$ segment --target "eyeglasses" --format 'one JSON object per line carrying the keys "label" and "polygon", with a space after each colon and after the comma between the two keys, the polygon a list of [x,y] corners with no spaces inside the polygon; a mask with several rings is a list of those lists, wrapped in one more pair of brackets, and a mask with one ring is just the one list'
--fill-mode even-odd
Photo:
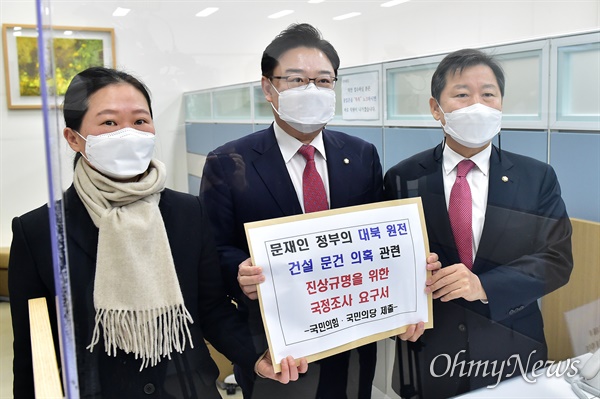
{"label": "eyeglasses", "polygon": [[291,89],[301,87],[307,87],[310,82],[312,81],[318,89],[319,88],[334,89],[337,78],[330,75],[320,75],[315,78],[309,78],[305,76],[299,75],[291,75],[287,76],[273,76],[269,79],[278,79],[282,80],[287,83],[288,88]]}

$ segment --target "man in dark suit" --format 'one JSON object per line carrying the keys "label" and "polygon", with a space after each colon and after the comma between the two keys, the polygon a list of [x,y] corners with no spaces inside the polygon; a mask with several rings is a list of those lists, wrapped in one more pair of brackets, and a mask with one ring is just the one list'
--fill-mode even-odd
{"label": "man in dark suit", "polygon": [[504,151],[490,143],[499,132],[504,86],[504,72],[494,59],[477,50],[461,50],[446,56],[432,76],[431,114],[443,125],[445,141],[436,147],[408,158],[390,169],[384,179],[385,197],[389,199],[421,196],[423,203],[431,252],[437,253],[443,266],[427,282],[427,291],[434,293],[434,328],[423,332],[419,327],[407,341],[398,340],[397,360],[399,384],[393,388],[404,397],[445,398],[484,386],[493,386],[503,379],[520,374],[548,357],[538,299],[568,282],[573,264],[571,250],[571,228],[556,175],[551,166],[530,158]]}
{"label": "man in dark suit", "polygon": [[[257,300],[256,285],[264,279],[261,268],[251,264],[243,223],[299,214],[312,211],[371,203],[382,200],[382,172],[378,153],[373,145],[350,135],[323,128],[333,117],[335,106],[335,84],[339,62],[338,54],[330,43],[322,39],[318,30],[307,24],[292,25],[275,38],[264,51],[262,59],[262,87],[266,100],[272,105],[275,122],[269,128],[228,143],[208,154],[204,169],[200,194],[212,222],[225,279],[231,295],[237,299],[240,311],[247,313],[257,348],[262,351],[267,348]],[[316,396],[325,399],[345,399],[348,375],[349,353],[345,352],[320,361],[320,376]],[[314,161],[321,183],[321,208],[308,203],[303,191],[303,175],[305,167],[309,162],[298,151],[309,146],[315,148]],[[370,398],[376,362],[376,344],[359,347],[360,369],[358,397]],[[238,380],[246,398],[250,398],[254,381]],[[302,382],[290,385],[289,395],[306,398],[308,394],[299,391]]]}

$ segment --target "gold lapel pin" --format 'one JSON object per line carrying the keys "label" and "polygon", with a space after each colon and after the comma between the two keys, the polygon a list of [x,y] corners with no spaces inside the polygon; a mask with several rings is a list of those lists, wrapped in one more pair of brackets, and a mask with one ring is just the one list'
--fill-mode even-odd
{"label": "gold lapel pin", "polygon": [[344,158],[343,162],[346,164],[349,164],[350,162],[351,161],[347,158]]}
{"label": "gold lapel pin", "polygon": [[509,180],[507,176],[502,176],[501,180],[505,183],[509,181],[507,180]]}

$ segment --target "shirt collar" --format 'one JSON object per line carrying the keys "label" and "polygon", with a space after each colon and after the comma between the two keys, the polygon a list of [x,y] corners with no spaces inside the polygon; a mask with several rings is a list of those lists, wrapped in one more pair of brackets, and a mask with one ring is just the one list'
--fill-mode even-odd
{"label": "shirt collar", "polygon": [[[445,175],[449,174],[453,171],[460,161],[467,159],[453,150],[447,145],[444,146],[443,161],[443,166]],[[489,170],[490,160],[492,148],[491,142],[486,148],[469,159],[474,162],[478,169],[482,172],[484,176],[488,176]]]}
{"label": "shirt collar", "polygon": [[[276,139],[286,165],[298,151],[303,144],[303,143],[285,132],[275,121],[273,125]],[[323,130],[314,138],[310,144],[320,153],[326,161],[326,157],[323,139]]]}

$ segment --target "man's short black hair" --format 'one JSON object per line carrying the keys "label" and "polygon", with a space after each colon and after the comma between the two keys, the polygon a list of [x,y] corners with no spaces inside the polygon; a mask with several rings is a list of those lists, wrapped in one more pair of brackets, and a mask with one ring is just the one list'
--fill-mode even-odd
{"label": "man's short black hair", "polygon": [[462,49],[449,54],[441,61],[433,75],[431,85],[431,94],[439,103],[441,94],[446,85],[447,76],[450,74],[460,73],[465,69],[473,66],[482,65],[490,67],[496,78],[502,97],[504,97],[505,78],[503,70],[499,63],[492,57],[479,50],[471,49]]}
{"label": "man's short black hair", "polygon": [[261,64],[262,75],[268,78],[273,77],[273,72],[279,62],[278,61],[282,54],[291,49],[300,47],[315,48],[323,52],[332,64],[336,77],[340,62],[339,57],[333,46],[327,41],[323,39],[320,32],[310,24],[302,23],[300,24],[293,24],[279,34],[275,38],[267,47],[263,53]]}

